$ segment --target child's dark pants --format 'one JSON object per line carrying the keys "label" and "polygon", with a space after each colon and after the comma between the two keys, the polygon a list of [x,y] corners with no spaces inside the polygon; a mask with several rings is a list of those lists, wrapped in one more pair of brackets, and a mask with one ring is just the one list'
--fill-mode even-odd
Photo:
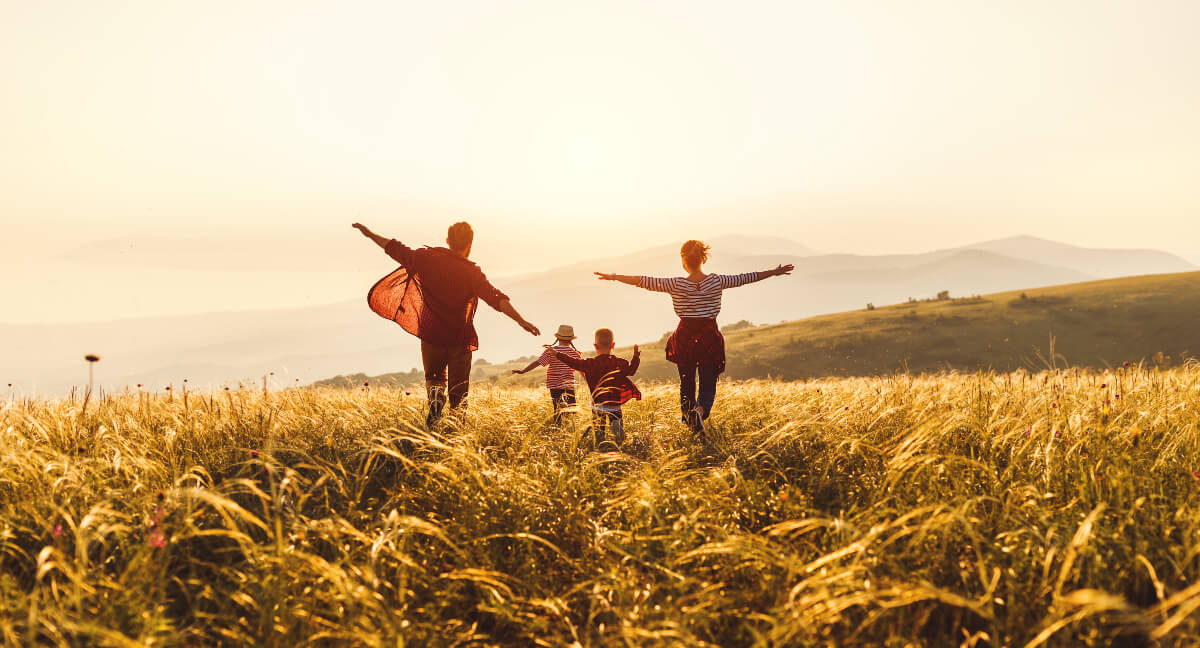
{"label": "child's dark pants", "polygon": [[623,426],[623,412],[619,409],[612,410],[593,407],[593,428],[597,447],[605,441],[606,429],[611,428],[614,442],[618,445],[624,442],[625,436]]}
{"label": "child's dark pants", "polygon": [[562,389],[550,389],[550,393],[554,410],[554,424],[558,426],[562,425],[563,420],[568,414],[565,409],[576,405],[576,396],[574,390]]}

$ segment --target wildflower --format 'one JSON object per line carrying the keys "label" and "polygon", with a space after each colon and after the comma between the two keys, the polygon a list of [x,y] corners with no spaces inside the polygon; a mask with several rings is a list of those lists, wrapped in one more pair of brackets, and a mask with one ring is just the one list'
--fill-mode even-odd
{"label": "wildflower", "polygon": [[363,386],[365,387],[369,387],[369,381],[364,381]]}
{"label": "wildflower", "polygon": [[258,451],[254,449],[250,449],[250,454],[251,458],[257,458],[258,456]]}
{"label": "wildflower", "polygon": [[1052,408],[1057,408],[1058,406],[1058,405],[1057,401],[1055,401],[1051,403]]}
{"label": "wildflower", "polygon": [[1130,366],[1130,362],[1128,361],[1124,361],[1123,364],[1124,367],[1128,367]]}
{"label": "wildflower", "polygon": [[1025,431],[1025,435],[1028,437],[1031,436],[1032,428],[1027,428]]}
{"label": "wildflower", "polygon": [[409,393],[411,392],[407,391],[403,393],[407,396],[411,394]]}
{"label": "wildflower", "polygon": [[167,391],[171,391],[172,387],[168,385],[165,389]]}
{"label": "wildflower", "polygon": [[54,525],[52,530],[52,534],[56,537],[61,537],[63,534],[63,528],[61,523]]}
{"label": "wildflower", "polygon": [[137,383],[137,388],[139,388],[139,389],[143,387],[142,383]]}
{"label": "wildflower", "polygon": [[788,498],[788,494],[785,490],[778,495],[778,499],[782,502],[786,502]]}
{"label": "wildflower", "polygon": [[85,361],[92,363],[98,362],[101,358],[97,355],[93,354],[86,354],[85,357]]}
{"label": "wildflower", "polygon": [[1104,389],[1107,388],[1107,383],[1104,383],[1100,385],[1100,389]]}
{"label": "wildflower", "polygon": [[847,411],[851,410],[850,409],[849,405],[848,407],[847,405],[844,409]]}
{"label": "wildflower", "polygon": [[166,543],[166,537],[162,530],[155,528],[149,535],[147,539],[147,544],[153,548],[163,548]]}
{"label": "wildflower", "polygon": [[1198,483],[1200,483],[1200,471],[1194,471],[1191,473],[1193,478]]}
{"label": "wildflower", "polygon": [[1115,393],[1114,398],[1119,400],[1121,397],[1121,395],[1120,394],[1116,394]]}

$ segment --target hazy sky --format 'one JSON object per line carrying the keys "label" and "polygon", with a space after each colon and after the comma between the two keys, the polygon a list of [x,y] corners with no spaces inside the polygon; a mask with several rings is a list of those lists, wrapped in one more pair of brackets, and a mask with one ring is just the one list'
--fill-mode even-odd
{"label": "hazy sky", "polygon": [[[8,321],[88,318],[44,298],[48,291],[91,292],[90,317],[328,301],[352,297],[387,266],[348,227],[355,218],[410,241],[437,243],[449,221],[465,216],[479,231],[478,257],[499,272],[514,272],[686,238],[752,231],[788,236],[820,250],[871,253],[917,251],[1024,232],[1083,245],[1152,247],[1200,253],[1200,1],[678,2],[232,2],[0,0],[0,243]],[[186,245],[211,246],[213,269],[107,268],[123,249]],[[225,248],[241,259],[247,246],[261,246],[264,276],[281,288],[266,299],[260,283],[239,280]],[[192,301],[127,293],[139,276],[156,290],[178,281]],[[288,282],[289,264],[314,259],[312,275]],[[106,307],[97,290],[126,295]],[[75,247],[107,241],[78,255]]]}

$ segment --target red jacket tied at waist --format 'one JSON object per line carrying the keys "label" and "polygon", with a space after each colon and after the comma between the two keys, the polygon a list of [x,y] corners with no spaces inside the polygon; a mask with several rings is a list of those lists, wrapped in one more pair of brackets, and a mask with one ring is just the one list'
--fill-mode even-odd
{"label": "red jacket tied at waist", "polygon": [[726,363],[724,339],[714,318],[683,318],[668,340],[666,346],[666,356],[667,360],[681,367],[716,366],[719,374],[724,372]]}

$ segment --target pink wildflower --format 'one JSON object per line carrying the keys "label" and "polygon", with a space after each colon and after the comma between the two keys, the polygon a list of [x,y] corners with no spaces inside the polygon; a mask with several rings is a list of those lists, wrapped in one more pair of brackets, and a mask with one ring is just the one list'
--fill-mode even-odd
{"label": "pink wildflower", "polygon": [[153,548],[161,548],[165,546],[166,542],[166,537],[162,530],[155,528],[149,535],[147,539],[147,544]]}
{"label": "pink wildflower", "polygon": [[63,534],[63,528],[61,523],[54,525],[52,530],[52,534],[56,537],[61,537]]}

